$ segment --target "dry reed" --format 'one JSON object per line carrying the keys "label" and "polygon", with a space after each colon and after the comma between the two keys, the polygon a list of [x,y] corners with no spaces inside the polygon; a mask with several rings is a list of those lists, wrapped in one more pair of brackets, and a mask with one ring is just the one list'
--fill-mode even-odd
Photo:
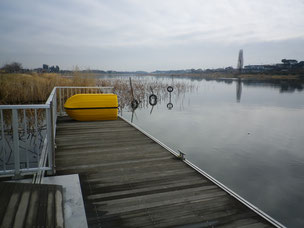
{"label": "dry reed", "polygon": [[[146,107],[149,105],[149,101],[148,97],[153,93],[157,96],[158,103],[160,104],[163,100],[168,99],[169,94],[167,90],[168,85],[174,88],[173,94],[177,97],[184,94],[189,91],[191,91],[196,88],[193,84],[189,83],[174,82],[170,83],[159,81],[142,80],[136,79],[132,79],[132,83],[134,98],[139,101],[139,107]],[[97,81],[97,86],[109,86],[114,87],[114,93],[118,95],[119,104],[120,108],[127,108],[131,109],[131,101],[133,100],[133,96],[131,93],[130,83],[128,79],[104,79]]]}
{"label": "dry reed", "polygon": [[76,74],[70,77],[65,77],[58,74],[51,73],[47,73],[41,74],[34,73],[32,74],[0,74],[0,105],[11,104],[19,104],[40,103],[44,103],[47,99],[54,86],[92,86],[96,85],[95,79],[88,77],[83,77],[80,75]]}

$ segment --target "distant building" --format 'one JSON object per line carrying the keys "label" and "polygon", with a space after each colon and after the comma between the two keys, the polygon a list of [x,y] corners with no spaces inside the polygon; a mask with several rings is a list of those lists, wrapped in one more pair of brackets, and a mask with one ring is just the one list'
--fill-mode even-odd
{"label": "distant building", "polygon": [[263,65],[264,67],[264,71],[273,71],[279,68],[275,65]]}
{"label": "distant building", "polygon": [[304,68],[304,61],[301,61],[296,65],[300,68]]}
{"label": "distant building", "polygon": [[265,65],[248,65],[244,66],[244,72],[250,73],[251,72],[256,73],[265,71]]}
{"label": "distant building", "polygon": [[38,73],[42,73],[44,71],[43,68],[36,68],[31,71]]}
{"label": "distant building", "polygon": [[38,69],[42,69],[41,72],[53,72],[57,73],[61,70],[60,69],[58,65],[54,66],[50,66],[49,68],[49,65],[45,64],[44,63],[42,68],[38,68]]}
{"label": "distant building", "polygon": [[46,72],[49,68],[50,67],[46,64],[43,64],[43,68],[42,66],[43,70],[46,70]]}
{"label": "distant building", "polygon": [[240,74],[242,71],[244,63],[243,52],[243,51],[244,50],[240,49],[238,57],[237,68]]}

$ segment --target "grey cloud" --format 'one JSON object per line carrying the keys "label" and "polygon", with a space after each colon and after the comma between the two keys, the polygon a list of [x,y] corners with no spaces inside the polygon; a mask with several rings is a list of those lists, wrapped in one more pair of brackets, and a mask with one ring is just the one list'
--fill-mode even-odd
{"label": "grey cloud", "polygon": [[[179,59],[171,53],[175,53],[176,49],[184,51],[184,56],[191,54],[188,50],[192,50],[192,55],[200,59],[222,59],[222,57],[212,55],[230,50],[236,51],[242,46],[279,41],[285,43],[289,40],[304,40],[304,32],[302,28],[304,6],[301,0],[258,0],[254,1],[244,0],[207,0],[203,1],[195,0],[184,1],[180,0],[169,0],[165,1],[157,0],[135,0],[99,1],[95,0],[81,1],[19,1],[19,2],[4,0],[0,4],[0,28],[3,33],[0,38],[0,63],[16,56],[24,61],[22,56],[32,56],[32,63],[27,63],[29,67],[36,66],[43,58],[50,59],[57,55],[56,59],[66,67],[71,67],[74,63],[62,57],[62,53],[73,54],[73,61],[86,62],[99,68],[104,67],[135,69],[145,66],[147,70],[159,66],[173,66],[178,69],[187,64],[189,67],[195,67],[199,61],[192,58],[192,63],[188,58],[181,55]],[[229,58],[222,62],[208,63],[207,67],[223,65],[232,62]],[[203,48],[208,46],[215,48],[206,55],[199,55],[200,51],[206,53]],[[163,58],[156,53],[161,53],[167,57],[161,62],[157,60]],[[147,64],[143,61],[146,57],[154,63]],[[126,56],[134,61],[124,60],[120,56]],[[147,56],[147,49],[155,57]],[[234,56],[234,54],[230,53],[223,56]],[[42,57],[35,60],[34,55]],[[102,60],[96,62],[96,57]],[[102,61],[108,64],[98,64]],[[184,62],[186,64],[176,65]],[[82,56],[86,56],[85,60]]]}

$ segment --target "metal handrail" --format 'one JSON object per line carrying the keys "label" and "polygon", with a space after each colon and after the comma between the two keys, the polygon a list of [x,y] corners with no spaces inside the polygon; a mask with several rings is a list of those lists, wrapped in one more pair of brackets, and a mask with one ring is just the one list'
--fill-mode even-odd
{"label": "metal handrail", "polygon": [[0,110],[13,109],[38,109],[42,109],[49,108],[49,105],[45,104],[30,104],[28,105],[0,105]]}
{"label": "metal handrail", "polygon": [[[79,92],[91,93],[112,92],[113,87],[94,87],[72,86],[60,86],[58,87],[54,87],[49,96],[45,104],[10,105],[0,105],[0,124],[1,130],[0,134],[1,138],[0,151],[2,151],[2,157],[0,153],[0,158],[2,161],[3,168],[0,172],[0,176],[13,176],[17,178],[24,174],[34,174],[34,182],[39,183],[44,175],[45,170],[51,174],[55,174],[55,145],[56,129],[57,115],[65,115],[63,106],[66,100],[71,96]],[[26,110],[34,110],[34,130],[37,136],[38,132],[37,109],[44,110],[45,114],[46,134],[43,139],[43,147],[37,154],[37,167],[30,167],[28,155],[28,151],[26,149],[26,168],[21,168],[19,137],[20,126],[20,113],[23,109],[23,115],[21,115],[23,119],[22,126],[25,133],[28,126],[28,117],[26,114]],[[4,110],[11,110],[12,114],[11,128],[13,134],[12,147],[12,151],[14,155],[14,169],[8,169],[6,165],[5,130]]]}
{"label": "metal handrail", "polygon": [[54,94],[56,93],[57,87],[54,87],[49,96],[45,104],[48,105],[50,105],[52,100],[53,100]]}

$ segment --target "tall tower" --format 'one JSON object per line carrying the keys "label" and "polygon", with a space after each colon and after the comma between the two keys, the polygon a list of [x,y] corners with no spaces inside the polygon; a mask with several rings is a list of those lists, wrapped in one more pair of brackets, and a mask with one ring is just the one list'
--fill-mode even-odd
{"label": "tall tower", "polygon": [[240,74],[241,72],[242,74],[243,62],[244,64],[243,55],[243,51],[244,50],[240,49],[238,57],[237,68]]}

